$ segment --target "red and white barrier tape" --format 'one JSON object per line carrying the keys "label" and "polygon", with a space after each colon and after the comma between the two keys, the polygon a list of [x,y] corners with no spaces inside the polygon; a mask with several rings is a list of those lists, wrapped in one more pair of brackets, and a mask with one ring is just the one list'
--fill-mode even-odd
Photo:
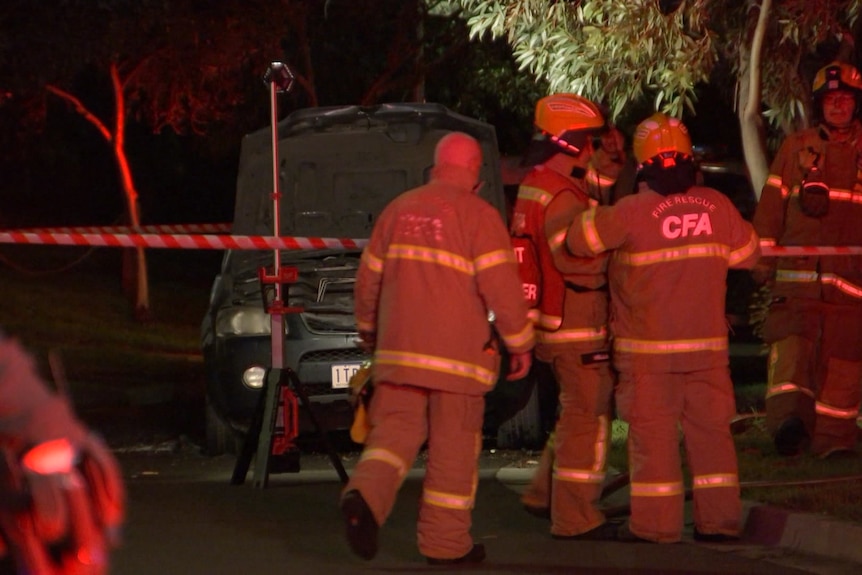
{"label": "red and white barrier tape", "polygon": [[147,234],[68,233],[60,233],[54,232],[40,233],[16,231],[0,231],[0,243],[118,247],[173,248],[174,249],[212,249],[257,250],[280,249],[287,250],[361,248],[367,243],[366,239],[302,237],[245,236],[239,235]]}
{"label": "red and white barrier tape", "polygon": [[822,256],[845,255],[862,255],[862,246],[786,246],[762,245],[761,248],[763,256]]}
{"label": "red and white barrier tape", "polygon": [[138,233],[149,234],[222,234],[230,232],[232,224],[228,223],[203,223],[201,224],[174,224],[131,226],[122,225],[112,226],[86,226],[64,227],[40,227],[16,229],[11,231],[26,233],[49,234],[57,233],[76,234],[134,234]]}
{"label": "red and white barrier tape", "polygon": [[[186,224],[182,225],[159,225],[134,227],[124,226],[52,228],[34,228],[0,231],[0,243],[118,247],[143,247],[147,248],[260,250],[275,249],[292,250],[334,248],[358,249],[364,247],[368,240],[343,238],[253,236],[198,233],[192,232],[229,231],[230,224]],[[761,248],[763,256],[811,256],[862,255],[862,246],[779,246],[763,244]],[[131,233],[139,231],[155,233]]]}

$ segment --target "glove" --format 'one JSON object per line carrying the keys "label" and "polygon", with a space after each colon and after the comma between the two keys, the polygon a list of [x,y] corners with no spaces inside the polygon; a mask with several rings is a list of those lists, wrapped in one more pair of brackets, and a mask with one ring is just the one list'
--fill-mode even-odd
{"label": "glove", "polygon": [[367,415],[373,389],[372,380],[371,362],[365,362],[360,368],[351,378],[349,382],[350,396],[349,400],[353,408],[353,421],[351,425],[349,433],[352,441],[359,444],[364,444],[371,427]]}
{"label": "glove", "polygon": [[763,260],[766,258],[761,258],[761,260],[750,269],[750,274],[756,286],[760,287],[766,285],[771,282],[775,275],[774,262],[768,262]]}
{"label": "glove", "polygon": [[514,353],[510,354],[509,361],[509,372],[506,378],[507,381],[513,381],[525,378],[529,373],[532,361],[532,352]]}
{"label": "glove", "polygon": [[15,561],[22,572],[49,575],[102,575],[108,572],[108,556],[110,549],[118,545],[121,525],[124,517],[125,497],[119,469],[113,457],[101,441],[90,434],[76,450],[68,439],[62,438],[44,442],[27,451],[21,459],[18,486],[29,498],[28,504],[11,518],[2,513],[2,527]]}

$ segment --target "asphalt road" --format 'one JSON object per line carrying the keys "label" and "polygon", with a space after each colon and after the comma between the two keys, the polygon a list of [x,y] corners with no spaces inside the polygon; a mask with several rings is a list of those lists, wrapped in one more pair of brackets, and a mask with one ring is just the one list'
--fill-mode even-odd
{"label": "asphalt road", "polygon": [[[236,460],[230,456],[205,457],[196,445],[185,440],[125,446],[118,451],[129,491],[129,511],[123,546],[113,555],[113,575],[161,575],[403,573],[456,572],[427,565],[415,546],[416,503],[421,493],[422,460],[406,479],[390,520],[381,528],[381,550],[375,559],[367,562],[353,556],[346,545],[337,504],[341,483],[325,454],[303,454],[301,472],[271,475],[267,489],[254,488],[251,469],[244,485],[229,484]],[[802,556],[782,549],[745,543],[724,546],[693,543],[688,525],[685,542],[669,545],[556,541],[548,535],[548,523],[524,513],[517,496],[533,465],[523,453],[485,451],[482,456],[482,470],[474,517],[474,537],[486,545],[488,559],[469,573],[506,574],[576,574],[619,575],[686,574],[737,574],[857,573],[858,566],[834,565],[822,558]],[[356,452],[343,455],[348,473],[356,457]]]}

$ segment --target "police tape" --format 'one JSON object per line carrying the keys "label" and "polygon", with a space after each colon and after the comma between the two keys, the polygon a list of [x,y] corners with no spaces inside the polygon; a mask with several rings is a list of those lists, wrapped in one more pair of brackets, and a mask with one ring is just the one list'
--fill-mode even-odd
{"label": "police tape", "polygon": [[116,247],[128,248],[139,247],[143,248],[237,250],[264,250],[273,249],[296,250],[323,249],[361,249],[367,243],[367,239],[332,238],[316,237],[289,237],[234,235],[190,234],[105,233],[86,233],[42,232],[11,230],[0,231],[0,244],[18,244],[41,245]]}
{"label": "police tape", "polygon": [[[279,236],[263,236],[191,233],[195,231],[228,231],[231,224],[179,224],[171,225],[50,228],[28,228],[12,230],[0,230],[0,244],[27,244],[114,247],[130,248],[134,247],[174,249],[253,250],[284,249],[289,250],[320,249],[360,249],[367,244],[368,239]],[[761,246],[763,256],[823,256],[862,255],[862,246],[778,246],[765,241]],[[166,231],[186,233],[157,233]]]}

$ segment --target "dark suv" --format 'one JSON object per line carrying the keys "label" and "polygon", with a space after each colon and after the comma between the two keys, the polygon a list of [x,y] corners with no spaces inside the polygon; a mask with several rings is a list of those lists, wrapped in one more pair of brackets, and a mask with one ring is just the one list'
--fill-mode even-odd
{"label": "dark suv", "polygon": [[[281,236],[367,239],[379,213],[393,197],[428,180],[437,141],[451,131],[463,131],[480,141],[484,155],[482,196],[505,215],[505,202],[495,130],[491,125],[456,114],[437,104],[388,104],[372,107],[336,107],[299,110],[278,123]],[[207,451],[214,454],[235,450],[253,415],[272,356],[270,320],[263,306],[259,269],[273,265],[274,251],[227,251],[211,290],[209,308],[202,322],[202,345],[206,377]],[[293,369],[308,391],[312,402],[327,429],[348,428],[353,414],[347,401],[349,377],[367,357],[356,347],[357,333],[353,316],[353,288],[360,255],[359,249],[281,250],[281,265],[298,268],[298,282],[286,285],[285,305],[301,307],[304,311],[285,315],[283,364]],[[236,235],[273,235],[272,132],[269,128],[247,135],[242,141],[232,233]],[[493,395],[489,400],[491,425],[498,425],[526,402],[524,385],[514,384],[499,392],[508,406],[495,405]],[[300,413],[300,433],[313,430],[306,414]]]}

